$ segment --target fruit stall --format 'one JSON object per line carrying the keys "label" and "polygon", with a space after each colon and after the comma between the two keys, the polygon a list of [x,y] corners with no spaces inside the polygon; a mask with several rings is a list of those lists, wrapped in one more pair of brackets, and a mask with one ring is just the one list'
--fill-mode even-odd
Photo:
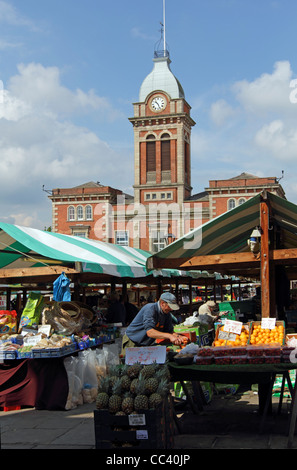
{"label": "fruit stall", "polygon": [[38,409],[69,409],[83,403],[95,401],[99,376],[105,372],[108,362],[118,361],[118,345],[115,350],[116,343],[120,340],[120,328],[115,325],[103,324],[98,318],[94,311],[81,302],[65,301],[45,301],[41,294],[32,292],[29,297],[18,323],[16,311],[0,311],[0,406],[4,411],[24,407],[34,407]]}

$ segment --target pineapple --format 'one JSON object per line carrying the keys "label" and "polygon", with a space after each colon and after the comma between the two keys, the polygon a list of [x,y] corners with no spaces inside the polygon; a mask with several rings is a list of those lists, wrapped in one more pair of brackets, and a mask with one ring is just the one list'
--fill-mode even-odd
{"label": "pineapple", "polygon": [[168,381],[169,383],[171,376],[170,378],[170,373],[168,367],[165,365],[164,365],[158,369],[155,374],[155,376],[158,380],[159,382],[162,379],[164,379]]}
{"label": "pineapple", "polygon": [[124,395],[124,397],[121,405],[122,411],[126,414],[131,414],[134,410],[134,399],[131,393],[127,392]]}
{"label": "pineapple", "polygon": [[136,411],[138,411],[144,409],[148,409],[148,398],[145,393],[145,380],[140,373],[138,378],[138,382],[136,386],[136,396],[134,400],[134,407]]}
{"label": "pineapple", "polygon": [[108,369],[108,374],[110,382],[110,391],[112,391],[112,388],[116,381],[119,379],[121,371],[120,367],[117,365],[111,365]]}
{"label": "pineapple", "polygon": [[151,408],[155,408],[159,406],[163,401],[169,392],[169,385],[167,380],[163,378],[162,378],[158,386],[157,391],[150,395],[149,398],[149,407]]}
{"label": "pineapple", "polygon": [[156,392],[157,389],[159,384],[158,379],[155,377],[150,377],[145,379],[145,389],[147,394],[150,395],[155,392]]}
{"label": "pineapple", "polygon": [[155,375],[157,367],[156,366],[154,362],[153,364],[145,365],[142,370],[142,375],[146,378],[153,377]]}
{"label": "pineapple", "polygon": [[131,382],[131,378],[129,377],[127,373],[128,367],[127,365],[124,365],[121,372],[121,378],[122,390],[127,391],[131,390],[130,389]]}
{"label": "pineapple", "polygon": [[121,392],[121,382],[119,378],[115,381],[115,382],[112,388],[112,394],[109,399],[108,406],[110,413],[114,414],[121,410],[122,399]]}
{"label": "pineapple", "polygon": [[133,378],[135,379],[132,379],[130,386],[130,391],[132,395],[136,395],[137,391],[136,393],[136,389],[138,382],[138,378]]}
{"label": "pineapple", "polygon": [[108,377],[101,377],[98,388],[98,394],[96,400],[96,408],[99,409],[108,409],[109,395],[108,393],[109,389],[109,381]]}
{"label": "pineapple", "polygon": [[142,369],[142,365],[140,363],[136,362],[136,363],[128,367],[127,372],[128,375],[131,379],[136,378],[137,378],[139,374]]}

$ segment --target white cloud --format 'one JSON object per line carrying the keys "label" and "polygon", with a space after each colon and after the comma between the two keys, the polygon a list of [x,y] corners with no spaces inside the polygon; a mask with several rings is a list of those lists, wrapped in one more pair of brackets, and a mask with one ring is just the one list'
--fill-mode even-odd
{"label": "white cloud", "polygon": [[231,107],[224,99],[220,99],[211,105],[210,112],[210,116],[213,122],[218,126],[225,124],[227,120],[231,117],[232,117],[236,114],[236,110]]}
{"label": "white cloud", "polygon": [[8,1],[0,0],[0,23],[3,23],[8,24],[14,26],[24,26],[30,29],[31,30],[37,30],[40,28],[37,28],[31,20],[20,13],[12,4],[7,2]]}
{"label": "white cloud", "polygon": [[258,114],[266,114],[270,112],[289,112],[294,111],[292,108],[292,104],[290,101],[290,83],[293,76],[293,72],[289,61],[279,61],[275,63],[273,74],[265,73],[251,82],[244,80],[235,83],[233,87],[233,91],[238,101],[245,110],[251,113]]}
{"label": "white cloud", "polygon": [[51,224],[51,206],[41,188],[44,183],[47,190],[59,187],[71,187],[92,180],[99,180],[104,184],[109,184],[112,176],[117,188],[130,182],[130,173],[127,178],[127,160],[121,151],[121,159],[115,151],[90,130],[75,123],[75,116],[87,115],[95,111],[105,119],[111,121],[122,115],[105,98],[98,96],[93,90],[86,92],[79,90],[73,91],[62,85],[60,70],[56,67],[44,67],[40,64],[21,65],[18,67],[19,73],[10,79],[3,95],[3,102],[0,107],[0,184],[1,220],[42,228]]}
{"label": "white cloud", "polygon": [[73,92],[61,84],[61,74],[58,67],[45,67],[41,64],[31,63],[27,65],[22,64],[18,66],[19,73],[10,79],[7,87],[13,97],[19,99],[24,102],[36,112],[48,113],[56,117],[70,115],[74,113],[80,113],[89,112],[95,110],[107,119],[112,120],[119,117],[120,113],[112,107],[106,98],[100,97],[92,90],[86,93],[79,89]]}
{"label": "white cloud", "polygon": [[[245,171],[257,175],[280,177],[283,169],[285,176],[281,183],[284,185],[288,200],[297,203],[297,188],[295,183],[297,148],[297,104],[292,99],[292,95],[296,96],[294,72],[289,61],[278,61],[274,65],[271,73],[266,72],[251,80],[242,80],[238,81],[220,93],[222,98],[213,100],[209,105],[210,127],[207,126],[207,120],[200,116],[200,122],[198,127],[193,129],[192,136],[192,161],[195,166],[193,173],[195,177],[193,184],[206,186],[205,175],[205,168],[208,172],[209,178],[232,177]],[[216,98],[219,93],[214,89]]]}

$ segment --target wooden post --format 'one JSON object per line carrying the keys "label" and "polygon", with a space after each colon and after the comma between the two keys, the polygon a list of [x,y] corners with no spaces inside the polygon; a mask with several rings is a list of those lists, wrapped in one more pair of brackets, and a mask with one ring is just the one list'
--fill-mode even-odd
{"label": "wooden post", "polygon": [[193,311],[192,294],[192,280],[193,279],[189,278],[189,313],[191,316]]}
{"label": "wooden post", "polygon": [[268,206],[266,201],[262,200],[260,204],[260,222],[262,231],[261,236],[261,243],[260,264],[261,274],[260,272],[261,284],[261,314],[262,318],[270,317],[270,280],[269,257],[269,234],[268,230],[269,224],[269,215]]}

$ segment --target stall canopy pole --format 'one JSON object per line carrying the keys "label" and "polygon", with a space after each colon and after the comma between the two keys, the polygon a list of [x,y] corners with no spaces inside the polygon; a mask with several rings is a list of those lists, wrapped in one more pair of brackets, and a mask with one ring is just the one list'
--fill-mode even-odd
{"label": "stall canopy pole", "polygon": [[261,278],[261,317],[266,318],[270,316],[270,290],[269,249],[269,238],[268,234],[269,222],[269,212],[268,208],[267,201],[263,200],[260,204],[260,220],[262,232],[261,235],[261,249],[260,256]]}

